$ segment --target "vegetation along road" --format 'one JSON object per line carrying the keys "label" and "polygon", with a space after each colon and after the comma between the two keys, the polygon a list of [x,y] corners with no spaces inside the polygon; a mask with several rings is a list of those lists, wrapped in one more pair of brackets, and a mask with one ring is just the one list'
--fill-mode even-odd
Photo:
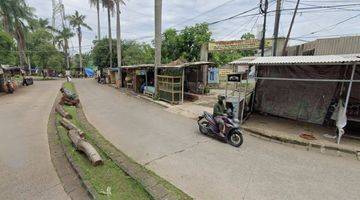
{"label": "vegetation along road", "polygon": [[196,199],[302,199],[357,199],[360,195],[360,169],[358,161],[344,157],[338,157],[265,141],[246,135],[244,144],[238,149],[201,135],[198,131],[196,121],[166,111],[162,108],[146,101],[125,95],[107,86],[97,84],[94,80],[76,80],[75,84],[88,119],[102,134],[118,148],[135,160],[169,181]]}

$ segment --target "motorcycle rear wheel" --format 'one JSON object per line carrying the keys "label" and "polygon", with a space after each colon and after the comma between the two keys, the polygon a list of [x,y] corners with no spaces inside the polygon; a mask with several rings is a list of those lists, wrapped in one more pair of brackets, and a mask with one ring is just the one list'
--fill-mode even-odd
{"label": "motorcycle rear wheel", "polygon": [[243,143],[243,137],[241,132],[237,130],[233,131],[228,135],[228,143],[233,146],[236,147],[240,147]]}

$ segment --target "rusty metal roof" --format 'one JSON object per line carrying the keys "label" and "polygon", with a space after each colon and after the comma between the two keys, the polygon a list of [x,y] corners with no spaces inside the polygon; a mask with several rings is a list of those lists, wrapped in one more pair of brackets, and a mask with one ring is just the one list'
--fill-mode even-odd
{"label": "rusty metal roof", "polygon": [[333,55],[311,56],[289,56],[267,57],[256,57],[254,60],[246,62],[247,61],[241,60],[232,62],[231,64],[235,64],[240,65],[238,64],[257,65],[343,65],[356,63],[360,63],[360,54],[345,54],[341,55]]}

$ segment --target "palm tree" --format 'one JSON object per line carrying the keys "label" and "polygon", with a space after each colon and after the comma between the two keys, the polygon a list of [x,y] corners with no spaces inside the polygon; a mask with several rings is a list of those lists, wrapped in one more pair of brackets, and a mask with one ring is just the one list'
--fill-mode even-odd
{"label": "palm tree", "polygon": [[86,17],[87,16],[79,14],[79,12],[78,11],[74,11],[76,12],[72,15],[66,17],[69,21],[70,25],[76,30],[78,36],[79,50],[80,68],[82,74],[83,70],[82,61],[82,48],[81,50],[82,34],[81,27],[84,27],[88,29],[88,30],[92,30],[90,26],[84,22]]}
{"label": "palm tree", "polygon": [[100,0],[88,0],[90,1],[90,5],[92,6],[96,6],[97,12],[97,40],[100,40],[101,38],[100,22]]}
{"label": "palm tree", "polygon": [[75,35],[70,29],[65,27],[61,30],[58,30],[54,29],[54,31],[57,35],[55,37],[55,42],[57,43],[58,47],[62,49],[64,53],[66,63],[67,67],[67,69],[70,69],[70,61],[68,51],[69,47],[68,40],[74,36]]}
{"label": "palm tree", "polygon": [[107,8],[108,24],[108,32],[109,46],[110,68],[112,68],[112,44],[111,27],[111,15],[113,14],[114,10],[114,1],[112,0],[102,0],[103,7]]}
{"label": "palm tree", "polygon": [[3,27],[6,32],[10,34],[16,39],[19,53],[19,57],[20,65],[23,66],[27,61],[25,51],[26,47],[25,36],[25,32],[27,32],[27,26],[34,16],[33,14],[33,9],[26,4],[24,0],[13,0],[9,1],[0,1],[0,13],[2,20]]}

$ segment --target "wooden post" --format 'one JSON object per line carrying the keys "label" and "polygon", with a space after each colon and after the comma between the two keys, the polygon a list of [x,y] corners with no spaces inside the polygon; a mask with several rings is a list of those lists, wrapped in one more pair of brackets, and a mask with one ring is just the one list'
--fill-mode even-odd
{"label": "wooden post", "polygon": [[184,89],[185,75],[185,68],[183,68],[181,82],[182,88],[182,92],[181,97],[182,95],[182,101],[181,102],[183,105],[184,101]]}

